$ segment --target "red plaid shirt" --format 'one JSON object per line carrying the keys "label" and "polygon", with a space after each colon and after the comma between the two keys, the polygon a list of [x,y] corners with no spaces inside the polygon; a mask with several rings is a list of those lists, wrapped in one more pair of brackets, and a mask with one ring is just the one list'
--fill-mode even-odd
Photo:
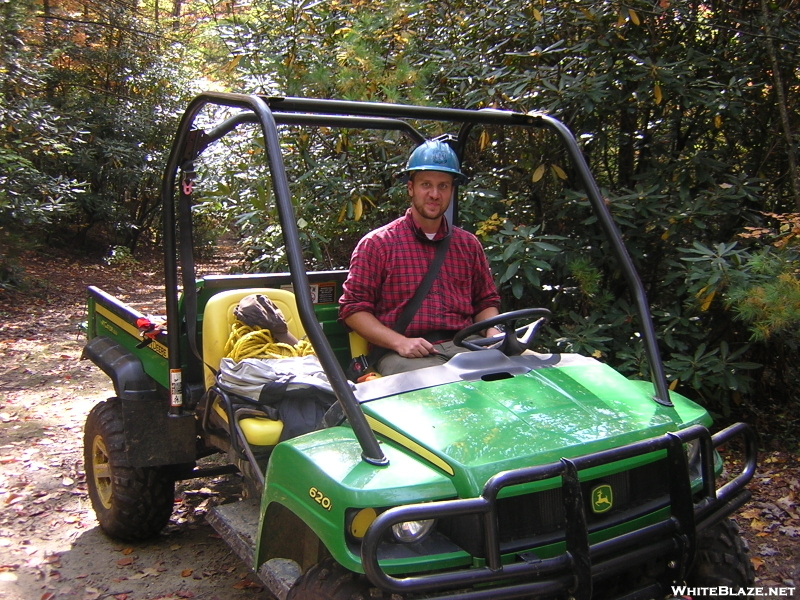
{"label": "red plaid shirt", "polygon": [[[343,287],[344,291],[339,301],[342,321],[357,312],[370,312],[385,325],[391,328],[423,279],[434,256],[436,247],[415,224],[409,208],[405,216],[367,234],[358,244],[352,255],[349,273]],[[457,331],[472,323],[475,315],[488,307],[500,307],[500,300],[482,247],[476,236],[455,226],[451,232],[452,237],[445,261],[427,296],[404,334],[409,337],[417,337],[436,330]],[[435,240],[441,239],[447,232],[447,225],[444,219]]]}

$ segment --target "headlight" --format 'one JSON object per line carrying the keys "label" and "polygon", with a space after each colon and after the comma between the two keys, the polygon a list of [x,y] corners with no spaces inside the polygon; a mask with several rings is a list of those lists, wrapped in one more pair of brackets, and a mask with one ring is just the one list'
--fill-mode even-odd
{"label": "headlight", "polygon": [[690,441],[685,444],[685,449],[688,463],[691,469],[696,463],[699,459],[700,455],[701,444],[699,439],[695,439]]}
{"label": "headlight", "polygon": [[695,439],[683,444],[687,459],[688,471],[690,479],[693,483],[702,477],[701,468],[701,443],[699,439]]}
{"label": "headlight", "polygon": [[409,543],[418,541],[424,538],[431,530],[435,522],[432,518],[428,520],[410,521],[395,524],[392,527],[392,531],[396,540],[403,543]]}

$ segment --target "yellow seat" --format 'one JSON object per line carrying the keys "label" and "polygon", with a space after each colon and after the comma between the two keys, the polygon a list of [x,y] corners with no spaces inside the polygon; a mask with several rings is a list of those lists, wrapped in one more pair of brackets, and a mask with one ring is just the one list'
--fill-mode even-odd
{"label": "yellow seat", "polygon": [[[270,298],[282,312],[290,332],[298,339],[306,336],[297,309],[294,294],[288,290],[268,288],[248,288],[220,292],[210,298],[204,310],[202,330],[203,338],[203,359],[206,364],[218,368],[223,355],[223,350],[231,332],[231,328],[235,318],[233,312],[240,301],[245,297],[252,294],[261,294]],[[271,446],[277,444],[283,428],[283,422],[259,417],[249,417],[240,420],[240,426],[249,444],[257,446]],[[214,372],[205,365],[205,384],[207,389],[215,384]],[[227,422],[227,415],[217,400],[214,406],[215,412]]]}
{"label": "yellow seat", "polygon": [[349,341],[351,352],[351,358],[355,358],[359,356],[368,354],[368,343],[361,335],[353,331],[349,332]]}

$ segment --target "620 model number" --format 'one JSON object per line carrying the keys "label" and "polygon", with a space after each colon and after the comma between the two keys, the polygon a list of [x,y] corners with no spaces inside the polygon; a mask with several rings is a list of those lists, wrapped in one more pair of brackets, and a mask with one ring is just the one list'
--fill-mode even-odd
{"label": "620 model number", "polygon": [[330,512],[332,505],[331,499],[325,495],[315,487],[311,487],[309,490],[309,496],[312,498],[326,510]]}

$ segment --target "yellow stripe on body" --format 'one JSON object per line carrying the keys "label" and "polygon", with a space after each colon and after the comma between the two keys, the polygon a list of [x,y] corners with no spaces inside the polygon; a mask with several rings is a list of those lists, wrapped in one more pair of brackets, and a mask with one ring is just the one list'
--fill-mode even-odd
{"label": "yellow stripe on body", "polygon": [[429,450],[409,438],[372,417],[368,415],[366,417],[371,429],[377,433],[382,435],[392,440],[436,466],[449,475],[454,475],[454,470],[447,462]]}
{"label": "yellow stripe on body", "polygon": [[[99,304],[95,304],[95,311],[132,336],[137,338],[141,338],[139,329],[132,324],[126,321],[105,307]],[[168,350],[166,346],[154,340],[147,346],[153,351],[165,358],[168,358]]]}

